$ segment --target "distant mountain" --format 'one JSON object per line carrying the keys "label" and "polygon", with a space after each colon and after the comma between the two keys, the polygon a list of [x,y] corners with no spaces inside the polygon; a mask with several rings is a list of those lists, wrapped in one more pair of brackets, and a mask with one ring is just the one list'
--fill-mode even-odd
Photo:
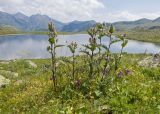
{"label": "distant mountain", "polygon": [[144,18],[140,19],[132,22],[135,24],[142,24],[151,23],[152,21],[152,20]]}
{"label": "distant mountain", "polygon": [[113,23],[113,24],[117,30],[126,30],[140,28],[145,29],[143,28],[148,29],[152,28],[150,29],[152,29],[153,26],[154,29],[158,29],[159,28],[154,26],[160,26],[160,18],[154,19],[156,20],[152,20],[144,18],[142,19],[141,19],[134,21],[125,21],[117,22]]}
{"label": "distant mountain", "polygon": [[[13,14],[13,16],[16,20],[15,27],[16,27],[21,30],[27,31],[30,30],[30,24],[31,26],[30,20],[31,19],[27,16],[23,14],[18,12],[19,13]],[[8,21],[9,21],[9,20],[8,19]],[[18,25],[19,25],[19,26],[18,27]]]}
{"label": "distant mountain", "polygon": [[10,14],[3,12],[0,11],[0,23],[1,27],[3,25],[7,25],[16,27],[18,29],[25,31],[43,31],[48,29],[48,22],[53,22],[58,30],[61,30],[62,28],[65,24],[56,20],[52,19],[49,17],[45,15],[42,15],[38,14],[30,16],[31,17],[26,16],[23,14],[22,13]]}
{"label": "distant mountain", "polygon": [[[53,22],[55,25],[58,31],[71,32],[76,32],[85,31],[96,24],[97,22],[93,20],[87,21],[73,21],[68,23],[64,23],[51,18],[49,16],[45,15],[36,14],[29,17],[19,12],[15,14],[11,14],[3,12],[0,11],[0,26],[11,26],[16,28],[22,31],[47,31],[48,29],[48,22]],[[123,21],[112,23],[107,23],[107,25],[113,24],[117,31],[118,30],[132,30],[134,29],[139,30],[143,30],[150,29],[148,30],[159,29],[160,27],[160,17],[154,20],[147,19],[145,18],[134,21]]]}
{"label": "distant mountain", "polygon": [[67,32],[76,32],[85,31],[96,24],[97,23],[93,20],[89,21],[73,21],[69,23],[63,27],[62,31]]}
{"label": "distant mountain", "polygon": [[29,29],[39,31],[44,31],[48,30],[48,22],[53,22],[58,30],[61,30],[62,28],[65,24],[61,22],[54,20],[49,17],[45,15],[35,14],[37,15],[32,15],[30,18],[30,26],[31,28]]}
{"label": "distant mountain", "polygon": [[53,19],[49,17],[46,15],[41,15],[39,14],[33,15],[29,17],[19,12],[15,14],[11,14],[3,12],[0,11],[0,26],[8,25],[9,26],[13,26],[20,30],[25,31],[47,31],[48,29],[48,22],[53,22],[55,25],[58,31],[73,32],[85,31],[91,27],[96,24],[96,22],[92,20],[90,21],[74,21],[67,24],[61,22]]}
{"label": "distant mountain", "polygon": [[29,17],[19,12],[15,14],[12,15],[18,20],[20,19],[21,20],[29,20]]}
{"label": "distant mountain", "polygon": [[20,24],[19,24],[14,16],[4,12],[0,12],[0,25],[3,26],[7,25],[14,26],[18,28],[20,28]]}
{"label": "distant mountain", "polygon": [[153,22],[160,22],[160,17],[158,19],[157,17],[154,21],[153,19]]}

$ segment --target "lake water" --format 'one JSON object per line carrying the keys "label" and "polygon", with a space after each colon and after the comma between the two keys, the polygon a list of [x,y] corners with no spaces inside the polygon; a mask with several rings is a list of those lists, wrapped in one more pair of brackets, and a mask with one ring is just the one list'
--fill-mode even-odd
{"label": "lake water", "polygon": [[[24,58],[47,58],[50,56],[48,52],[47,53],[46,48],[48,45],[48,36],[46,35],[16,35],[12,36],[0,36],[0,59],[3,60],[13,59]],[[124,48],[124,51],[130,53],[144,53],[145,51],[148,53],[159,53],[160,51],[160,44],[148,43],[137,41],[129,40],[129,41],[128,45]],[[87,44],[89,36],[85,34],[78,34],[74,35],[58,35],[59,43],[60,44],[68,45],[70,42],[75,41],[79,44],[79,51],[80,49],[82,44]],[[70,56],[71,54],[66,46],[65,47],[59,48],[57,51],[58,56]],[[120,43],[117,43],[113,45],[111,49],[114,52],[119,52],[120,50]],[[109,45],[108,44],[108,38],[103,38],[103,44]]]}

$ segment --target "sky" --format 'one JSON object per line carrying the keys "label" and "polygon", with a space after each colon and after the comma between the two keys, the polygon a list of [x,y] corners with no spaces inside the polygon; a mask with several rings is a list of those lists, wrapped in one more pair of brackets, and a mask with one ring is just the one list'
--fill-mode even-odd
{"label": "sky", "polygon": [[94,20],[98,22],[110,22],[125,21],[129,21],[136,20],[142,18],[154,19],[158,17],[160,17],[160,0],[0,0],[0,11],[1,11],[13,14],[19,12],[20,12],[28,16],[39,13],[43,15],[47,15],[52,18],[63,22],[69,22],[75,20],[83,21],[90,20]]}

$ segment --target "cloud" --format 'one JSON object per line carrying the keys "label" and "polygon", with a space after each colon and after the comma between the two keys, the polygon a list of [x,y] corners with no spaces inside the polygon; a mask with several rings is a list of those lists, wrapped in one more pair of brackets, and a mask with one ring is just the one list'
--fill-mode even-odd
{"label": "cloud", "polygon": [[14,13],[21,12],[28,16],[39,13],[42,14],[47,15],[54,19],[64,22],[67,22],[75,20],[94,20],[102,22],[104,21],[107,22],[126,21],[135,20],[142,18],[147,18],[152,19],[156,18],[160,16],[160,12],[152,12],[148,13],[142,12],[135,13],[137,12],[131,12],[130,10],[126,10],[112,11],[112,9],[108,9],[107,5],[109,5],[107,3],[103,2],[105,0],[0,0],[0,11],[4,11],[10,13]]}
{"label": "cloud", "polygon": [[160,16],[160,12],[148,13],[139,13],[135,14],[137,13],[132,13],[128,11],[120,11],[116,12],[107,14],[108,20],[106,20],[110,22],[125,21],[132,21],[137,20],[143,18],[154,19]]}
{"label": "cloud", "polygon": [[3,11],[10,13],[22,12],[23,13],[29,16],[30,15],[38,13],[48,15],[53,18],[65,22],[73,20],[82,20],[91,19],[94,14],[94,13],[97,10],[105,8],[102,2],[99,1],[101,0],[0,0],[0,10]]}
{"label": "cloud", "polygon": [[109,13],[108,15],[110,23],[111,22],[120,21],[121,20],[125,21],[130,20],[135,20],[140,18],[140,16],[138,15],[133,14],[127,11],[120,11],[122,12],[118,11],[120,12]]}

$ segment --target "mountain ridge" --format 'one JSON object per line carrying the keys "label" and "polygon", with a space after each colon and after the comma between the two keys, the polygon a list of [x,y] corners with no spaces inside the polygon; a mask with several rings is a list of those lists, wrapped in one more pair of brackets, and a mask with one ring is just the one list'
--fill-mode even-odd
{"label": "mountain ridge", "polygon": [[[48,22],[53,22],[55,25],[58,31],[67,32],[78,32],[85,31],[96,24],[97,22],[93,20],[83,21],[75,20],[68,23],[64,23],[60,21],[53,19],[50,17],[46,15],[36,14],[29,16],[27,16],[20,12],[18,12],[15,14],[11,14],[4,12],[0,11],[0,26],[11,26],[15,27],[20,30],[25,31],[47,31],[48,29]],[[113,24],[117,30],[125,30],[137,28],[158,29],[160,28],[160,17],[153,20],[145,18],[140,19],[133,21],[122,21],[111,23],[105,23],[108,25]]]}

